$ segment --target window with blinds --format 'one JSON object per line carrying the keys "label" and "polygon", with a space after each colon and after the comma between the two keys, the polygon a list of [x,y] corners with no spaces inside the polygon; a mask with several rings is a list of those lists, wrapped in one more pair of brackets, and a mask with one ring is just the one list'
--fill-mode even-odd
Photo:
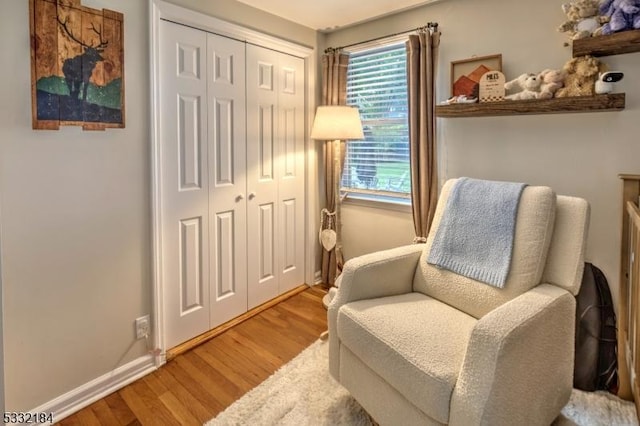
{"label": "window with blinds", "polygon": [[348,141],[341,185],[343,191],[395,197],[410,198],[409,144],[408,137],[408,111],[406,69],[406,49],[404,43],[390,45],[351,54],[347,78],[347,104],[359,107],[365,138],[365,140]]}

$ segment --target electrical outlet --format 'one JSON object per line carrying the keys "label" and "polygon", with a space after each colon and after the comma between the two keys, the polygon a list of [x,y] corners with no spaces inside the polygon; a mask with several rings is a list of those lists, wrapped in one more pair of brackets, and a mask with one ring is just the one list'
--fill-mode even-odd
{"label": "electrical outlet", "polygon": [[141,339],[150,336],[150,319],[149,315],[145,315],[145,316],[137,318],[135,322],[136,339]]}

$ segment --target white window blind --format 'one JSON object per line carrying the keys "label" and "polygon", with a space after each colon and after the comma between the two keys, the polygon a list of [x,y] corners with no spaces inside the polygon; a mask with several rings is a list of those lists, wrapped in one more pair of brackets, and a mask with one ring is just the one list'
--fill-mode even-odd
{"label": "white window blind", "polygon": [[342,190],[349,192],[358,192],[384,196],[408,197],[410,193],[407,86],[406,77],[406,52],[405,43],[395,44],[351,54],[347,78],[347,104],[359,107],[365,139],[348,142],[342,179]]}

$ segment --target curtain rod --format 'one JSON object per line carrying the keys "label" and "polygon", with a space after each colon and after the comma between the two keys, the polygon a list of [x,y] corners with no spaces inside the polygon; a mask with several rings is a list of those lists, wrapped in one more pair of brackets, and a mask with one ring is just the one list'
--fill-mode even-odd
{"label": "curtain rod", "polygon": [[347,45],[334,48],[329,47],[323,52],[328,53],[334,51],[338,51],[347,48],[376,41],[392,37],[409,33],[416,31],[424,31],[434,29],[432,30],[436,31],[438,27],[438,22],[428,22],[427,25],[404,31],[386,35],[374,38],[367,40],[354,43]]}

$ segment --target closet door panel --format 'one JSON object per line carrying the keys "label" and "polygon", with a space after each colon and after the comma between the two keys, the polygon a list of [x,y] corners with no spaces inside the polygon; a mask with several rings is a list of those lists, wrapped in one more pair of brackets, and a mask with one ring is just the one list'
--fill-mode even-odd
{"label": "closet door panel", "polygon": [[162,178],[160,182],[162,205],[161,239],[163,244],[162,261],[162,284],[165,307],[165,326],[167,347],[172,347],[207,330],[209,326],[209,291],[208,192],[209,188],[207,160],[207,130],[206,34],[202,32],[167,22],[162,21],[160,34],[161,52],[161,70],[160,75],[162,116],[166,118],[160,124],[160,141]]}
{"label": "closet door panel", "polygon": [[210,328],[213,328],[247,311],[247,269],[246,246],[247,209],[246,190],[245,72],[245,43],[208,33],[207,38],[208,105],[209,141],[209,199],[210,225],[209,229],[210,245],[210,283],[211,295]]}
{"label": "closet door panel", "polygon": [[304,165],[305,143],[305,101],[304,60],[290,55],[281,54],[280,59],[278,92],[279,118],[279,135],[278,139],[279,163],[278,171],[279,203],[279,222],[280,236],[278,273],[279,277],[279,292],[283,293],[304,283],[304,243],[305,169]]}
{"label": "closet door panel", "polygon": [[259,229],[257,241],[255,242],[260,252],[259,260],[260,259],[258,275],[258,281],[260,284],[273,280],[276,274],[274,267],[275,243],[275,207],[273,203],[266,203],[259,206]]}
{"label": "closet door panel", "polygon": [[277,170],[279,165],[278,138],[278,112],[277,72],[279,53],[271,50],[248,44],[247,50],[247,190],[249,194],[247,204],[247,222],[248,242],[247,248],[248,266],[248,305],[250,309],[278,296],[279,241],[280,235],[278,216],[279,212]]}

